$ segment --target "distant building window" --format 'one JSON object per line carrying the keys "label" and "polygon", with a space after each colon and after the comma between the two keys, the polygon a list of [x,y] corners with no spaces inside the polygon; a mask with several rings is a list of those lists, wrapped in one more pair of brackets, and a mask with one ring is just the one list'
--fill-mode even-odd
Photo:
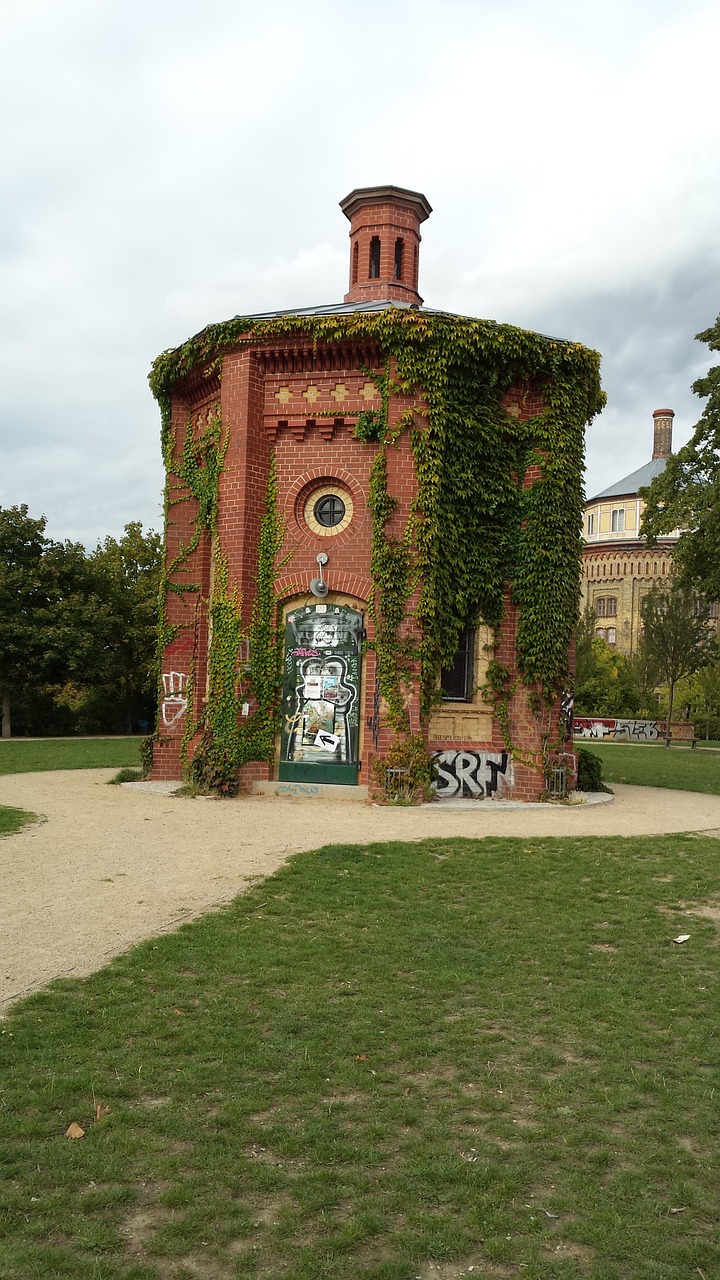
{"label": "distant building window", "polygon": [[717,619],[719,615],[719,603],[716,601],[711,601],[708,606],[708,617],[711,619]]}
{"label": "distant building window", "polygon": [[474,628],[466,627],[459,637],[459,643],[453,665],[441,670],[441,690],[443,701],[471,701],[474,684],[474,667],[475,633]]}
{"label": "distant building window", "polygon": [[353,249],[352,266],[352,285],[356,285],[358,278],[359,248],[359,243],[356,239]]}
{"label": "distant building window", "polygon": [[614,646],[616,642],[616,631],[615,627],[608,627],[606,636],[607,642],[610,646]]}
{"label": "distant building window", "polygon": [[594,534],[595,528],[595,518],[594,513],[590,513],[587,518],[587,531],[588,535]]}
{"label": "distant building window", "polygon": [[600,597],[595,599],[595,611],[597,617],[613,617],[617,616],[617,597]]}
{"label": "distant building window", "polygon": [[611,515],[611,531],[616,532],[625,531],[625,511],[624,507],[619,509],[613,509]]}
{"label": "distant building window", "polygon": [[596,628],[595,632],[595,636],[601,639],[605,639],[606,633],[604,628]]}

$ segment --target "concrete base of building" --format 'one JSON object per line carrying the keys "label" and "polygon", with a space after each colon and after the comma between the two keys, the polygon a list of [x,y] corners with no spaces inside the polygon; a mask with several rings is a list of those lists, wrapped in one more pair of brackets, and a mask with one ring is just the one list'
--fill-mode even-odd
{"label": "concrete base of building", "polygon": [[368,786],[351,786],[339,784],[326,784],[277,780],[275,781],[253,781],[252,786],[252,794],[308,799],[317,799],[364,803],[368,802]]}

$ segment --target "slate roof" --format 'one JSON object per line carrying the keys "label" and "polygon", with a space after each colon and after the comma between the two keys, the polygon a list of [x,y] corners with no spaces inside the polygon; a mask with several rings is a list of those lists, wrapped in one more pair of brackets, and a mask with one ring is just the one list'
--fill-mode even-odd
{"label": "slate roof", "polygon": [[[393,308],[405,311],[412,309],[424,315],[443,316],[460,320],[471,320],[476,318],[449,312],[439,309],[393,300],[382,300],[327,304],[298,308],[288,308],[247,315],[242,313],[236,315],[233,319],[260,320],[273,319],[285,316],[338,316],[364,313],[379,312]],[[545,340],[565,346],[569,344],[570,340],[531,331]],[[502,327],[500,322],[491,320],[484,322],[493,326]]]}
{"label": "slate roof", "polygon": [[616,482],[601,492],[586,500],[586,505],[595,501],[615,497],[635,495],[641,487],[649,485],[653,479],[663,472],[667,464],[667,457],[652,458],[653,459],[629,475]]}
{"label": "slate roof", "polygon": [[[413,309],[420,310],[411,304],[392,300],[378,300],[376,301],[363,301],[352,303],[342,303],[328,304],[299,308],[289,308],[245,315],[237,315],[235,319],[261,320],[278,318],[286,315],[305,316],[348,315],[363,312],[377,312],[392,308],[404,310]],[[427,307],[421,310],[428,311]]]}

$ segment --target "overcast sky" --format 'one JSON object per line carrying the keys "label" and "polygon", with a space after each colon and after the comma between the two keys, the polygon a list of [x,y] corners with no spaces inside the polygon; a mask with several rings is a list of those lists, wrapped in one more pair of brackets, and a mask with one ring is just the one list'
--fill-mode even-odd
{"label": "overcast sky", "polygon": [[720,313],[720,145],[716,88],[720,6],[700,0],[339,0],[171,0],[0,0],[0,506],[27,503],[33,516],[47,515],[49,536],[94,543],[134,519],[161,528],[159,414],[146,382],[153,357],[212,322],[258,311],[340,301],[347,289],[348,225],[337,203],[355,187],[389,182],[423,192],[435,210],[423,227],[419,288],[428,306],[505,322],[584,343],[600,351],[608,407],[588,431],[588,496],[650,460],[654,408],[675,409],[675,446],[686,441],[703,408],[690,386],[714,359],[693,337]]}

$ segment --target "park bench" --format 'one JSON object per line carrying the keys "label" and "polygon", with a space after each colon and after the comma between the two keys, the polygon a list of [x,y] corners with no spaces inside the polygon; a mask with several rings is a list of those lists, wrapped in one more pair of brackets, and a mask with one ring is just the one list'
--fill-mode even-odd
{"label": "park bench", "polygon": [[673,724],[670,734],[664,735],[666,748],[676,744],[690,744],[691,749],[695,749],[698,740],[694,724],[690,722],[685,722],[677,724]]}

